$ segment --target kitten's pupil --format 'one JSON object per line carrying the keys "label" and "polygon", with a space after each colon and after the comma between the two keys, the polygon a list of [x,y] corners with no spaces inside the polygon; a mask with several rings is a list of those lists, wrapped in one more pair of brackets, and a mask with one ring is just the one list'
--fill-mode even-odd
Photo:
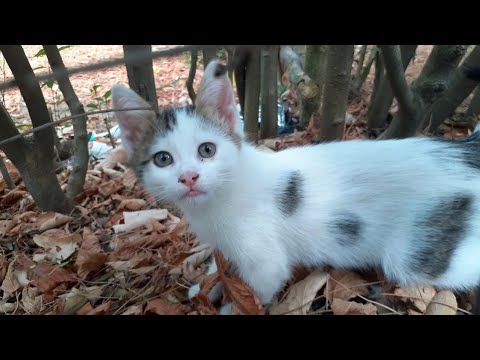
{"label": "kitten's pupil", "polygon": [[170,153],[163,151],[159,152],[154,155],[154,164],[160,167],[164,167],[169,165],[173,162],[173,158]]}
{"label": "kitten's pupil", "polygon": [[208,143],[208,142],[200,145],[198,150],[200,155],[204,158],[208,158],[213,156],[214,155],[216,151],[216,146],[212,143]]}

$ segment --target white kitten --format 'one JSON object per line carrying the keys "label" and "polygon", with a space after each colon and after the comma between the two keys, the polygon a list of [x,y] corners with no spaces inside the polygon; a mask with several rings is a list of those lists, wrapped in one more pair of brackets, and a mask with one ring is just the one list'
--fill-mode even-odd
{"label": "white kitten", "polygon": [[[330,265],[340,268],[381,267],[388,279],[401,285],[420,284],[464,290],[476,287],[480,280],[480,210],[478,201],[480,194],[480,136],[477,132],[465,141],[450,141],[428,138],[413,138],[401,140],[336,142],[288,149],[274,153],[261,151],[242,140],[232,87],[222,65],[212,61],[207,67],[197,97],[196,108],[167,109],[157,115],[149,111],[116,112],[130,161],[148,191],[160,199],[174,203],[183,211],[200,241],[219,249],[234,265],[240,277],[252,287],[266,306],[290,277],[295,265],[315,266]],[[114,109],[145,106],[145,102],[131,90],[121,86],[111,89]],[[211,298],[215,298],[221,292],[217,289]],[[191,290],[191,295],[198,291],[197,287]]]}

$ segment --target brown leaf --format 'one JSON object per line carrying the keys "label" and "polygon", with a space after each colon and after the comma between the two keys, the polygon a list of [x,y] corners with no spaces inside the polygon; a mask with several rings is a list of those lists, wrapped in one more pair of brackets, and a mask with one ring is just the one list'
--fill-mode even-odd
{"label": "brown leaf", "polygon": [[0,193],[4,191],[6,188],[6,183],[4,179],[2,179],[4,178],[0,179]]}
{"label": "brown leaf", "polygon": [[436,293],[436,291],[433,287],[429,286],[421,286],[419,287],[415,286],[410,287],[406,287],[400,288],[395,289],[394,293],[399,296],[404,302],[411,303],[420,311],[423,313],[426,311],[427,306]]}
{"label": "brown leaf", "polygon": [[21,288],[20,284],[15,273],[16,262],[14,259],[8,266],[8,268],[0,289],[4,291],[5,292],[12,294]]}
{"label": "brown leaf", "polygon": [[110,300],[106,301],[108,302],[102,304],[98,306],[88,313],[86,314],[89,315],[106,315],[110,309],[112,304]]}
{"label": "brown leaf", "polygon": [[26,286],[22,292],[22,298],[21,302],[24,308],[27,313],[35,315],[40,314],[42,307],[44,303],[43,296],[38,294],[39,293],[38,289],[30,286]]}
{"label": "brown leaf", "polygon": [[120,203],[118,207],[118,211],[123,210],[136,211],[141,209],[145,207],[146,203],[146,201],[142,199],[125,199],[120,202]]}
{"label": "brown leaf", "polygon": [[3,283],[4,280],[8,269],[9,263],[3,255],[1,258],[0,256],[0,283]]}
{"label": "brown leaf", "polygon": [[111,180],[107,182],[102,182],[98,187],[99,192],[102,196],[107,197],[117,192],[123,188],[123,184],[119,184],[119,183],[113,180]]}
{"label": "brown leaf", "polygon": [[66,234],[64,230],[60,229],[51,229],[39,234],[34,235],[33,239],[36,244],[47,251],[50,260],[57,261],[63,261],[69,258],[78,248],[78,243],[82,241],[81,235],[77,233],[71,234]]}
{"label": "brown leaf", "polygon": [[10,206],[14,204],[22,198],[26,193],[27,195],[27,191],[19,190],[12,190],[0,200],[0,206],[6,207]]}
{"label": "brown leaf", "polygon": [[189,308],[181,304],[175,304],[163,298],[158,298],[160,299],[156,299],[148,301],[145,311],[145,313],[155,314],[160,315],[185,315]]}
{"label": "brown leaf", "polygon": [[123,183],[126,189],[130,191],[131,190],[134,188],[138,180],[136,176],[134,171],[132,169],[128,168],[125,172],[123,178]]}
{"label": "brown leaf", "polygon": [[94,309],[92,305],[88,302],[86,304],[79,309],[76,313],[76,315],[88,315],[89,313],[94,311]]}
{"label": "brown leaf", "polygon": [[41,233],[42,232],[54,228],[61,226],[74,219],[73,218],[59,213],[53,212],[47,212],[41,214],[38,216],[36,225]]}
{"label": "brown leaf", "polygon": [[151,252],[144,252],[140,253],[135,253],[129,260],[125,261],[119,260],[121,261],[110,261],[106,262],[106,265],[110,266],[116,271],[129,271],[132,269],[150,265],[152,261],[153,256]]}
{"label": "brown leaf", "polygon": [[20,254],[17,259],[19,263],[27,270],[28,278],[32,283],[35,286],[43,293],[47,293],[64,283],[69,282],[74,282],[75,279],[72,273],[63,268],[51,264],[39,263],[39,264],[30,259],[23,254]]}
{"label": "brown leaf", "polygon": [[425,315],[456,315],[458,307],[457,300],[455,296],[451,291],[447,290],[442,290],[435,294],[435,295],[429,303],[425,312]]}
{"label": "brown leaf", "polygon": [[106,170],[104,169],[112,169],[117,166],[118,163],[126,163],[128,160],[128,155],[126,151],[123,147],[120,146],[113,149],[106,154],[104,159],[97,165],[96,164],[95,168]]}
{"label": "brown leaf", "polygon": [[231,276],[233,277],[224,277],[224,283],[225,289],[229,297],[233,300],[234,304],[238,306],[242,314],[247,315],[263,315],[265,312],[259,299],[252,289],[244,282],[239,278]]}
{"label": "brown leaf", "polygon": [[273,315],[279,315],[283,314],[294,315],[306,315],[312,304],[312,302],[315,298],[318,292],[327,282],[329,275],[325,272],[319,270],[315,270],[308,276],[304,279],[291,286],[288,292],[288,294],[284,301],[271,307],[269,313]]}
{"label": "brown leaf", "polygon": [[85,227],[83,233],[83,241],[79,250],[77,256],[75,264],[77,268],[77,272],[78,276],[82,279],[86,279],[90,274],[99,271],[104,265],[108,257],[104,252],[99,243],[98,237]]}
{"label": "brown leaf", "polygon": [[377,308],[373,304],[369,303],[367,304],[363,304],[351,301],[341,300],[343,299],[334,298],[331,307],[335,315],[377,315]]}
{"label": "brown leaf", "polygon": [[122,315],[142,315],[143,313],[143,304],[136,304],[138,305],[133,305],[128,308],[127,309],[126,311],[121,314]]}
{"label": "brown leaf", "polygon": [[93,286],[87,287],[83,285],[79,288],[74,287],[71,290],[63,294],[58,297],[65,300],[63,309],[63,313],[69,313],[73,311],[80,306],[83,307],[85,302],[94,302],[100,298],[104,289],[104,286]]}
{"label": "brown leaf", "polygon": [[325,287],[324,295],[326,296],[327,300],[331,302],[333,298],[336,298],[344,300],[349,300],[358,296],[359,295],[366,296],[369,292],[368,287],[365,280],[357,274],[353,272],[345,271],[333,270],[330,275],[330,278],[326,288]]}

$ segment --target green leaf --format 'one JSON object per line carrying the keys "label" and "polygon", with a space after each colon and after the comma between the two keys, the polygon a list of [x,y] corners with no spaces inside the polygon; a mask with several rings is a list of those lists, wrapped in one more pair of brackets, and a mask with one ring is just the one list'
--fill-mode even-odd
{"label": "green leaf", "polygon": [[34,56],[34,57],[38,57],[45,56],[45,51],[43,48],[39,50]]}
{"label": "green leaf", "polygon": [[98,106],[97,105],[93,103],[90,103],[85,106],[89,107],[87,108],[98,109]]}
{"label": "green leaf", "polygon": [[111,96],[111,90],[108,90],[108,92],[107,90],[103,96],[105,100],[106,98],[106,100],[110,98]]}
{"label": "green leaf", "polygon": [[48,87],[51,89],[52,89],[54,82],[54,80],[50,80],[45,82],[44,82],[41,87],[47,86]]}
{"label": "green leaf", "polygon": [[103,102],[105,100],[101,97],[98,97],[94,98],[94,99],[100,102]]}
{"label": "green leaf", "polygon": [[33,69],[33,71],[35,71],[46,67],[44,66],[40,66]]}
{"label": "green leaf", "polygon": [[69,48],[73,46],[71,45],[65,45],[67,46],[63,46],[59,48],[58,49],[59,53],[61,51]]}
{"label": "green leaf", "polygon": [[171,85],[176,85],[180,79],[180,76],[178,77],[173,81],[169,84]]}
{"label": "green leaf", "polygon": [[94,92],[98,91],[96,90],[102,85],[95,85],[92,87],[92,91]]}

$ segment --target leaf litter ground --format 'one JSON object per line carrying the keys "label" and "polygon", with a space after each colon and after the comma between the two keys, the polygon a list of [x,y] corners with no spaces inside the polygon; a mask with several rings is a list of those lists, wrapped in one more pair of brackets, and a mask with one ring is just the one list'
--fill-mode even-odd
{"label": "leaf litter ground", "polygon": [[[432,314],[466,314],[472,309],[473,294],[458,294],[430,287],[398,287],[383,280],[382,274],[375,272],[354,272],[331,269],[324,270],[299,268],[278,296],[278,301],[266,311],[253,291],[229,270],[229,265],[221,255],[198,243],[181,214],[167,204],[159,204],[145,192],[132,171],[124,166],[125,154],[120,146],[102,160],[91,159],[84,189],[76,198],[77,206],[69,215],[38,211],[17,170],[1,153],[16,187],[10,191],[0,177],[0,314],[67,314],[90,315],[114,314],[131,315],[217,315],[221,304],[211,304],[207,293],[219,280],[226,285],[222,302],[233,301],[233,314],[351,315]],[[156,60],[156,74],[162,74],[157,85],[160,105],[185,102],[188,95],[184,85],[188,68],[185,56]],[[365,119],[371,79],[367,79],[361,99],[348,107],[353,117],[346,128],[345,140],[365,137]],[[260,145],[267,151],[280,151],[285,148],[314,142],[318,134],[311,125],[306,131],[262,141]],[[127,83],[123,68],[112,69],[98,71],[96,79],[112,80]],[[93,77],[78,76],[76,80],[81,100],[85,104],[88,100],[88,83]],[[11,96],[7,106],[16,111],[18,121],[26,116],[13,90],[9,90]],[[448,126],[444,128],[444,137],[463,138],[469,129]],[[207,259],[215,257],[219,271],[211,275],[205,275]],[[188,287],[200,281],[201,291],[190,301],[187,296]],[[94,131],[103,130],[103,122],[93,120],[88,127]],[[69,175],[68,169],[57,175],[64,188]],[[83,46],[77,60],[81,63],[90,52]],[[118,55],[118,47],[98,46],[96,52],[103,48]],[[424,48],[418,57],[420,64],[429,54]],[[26,46],[30,52],[39,50]],[[180,81],[175,82],[180,72]]]}

